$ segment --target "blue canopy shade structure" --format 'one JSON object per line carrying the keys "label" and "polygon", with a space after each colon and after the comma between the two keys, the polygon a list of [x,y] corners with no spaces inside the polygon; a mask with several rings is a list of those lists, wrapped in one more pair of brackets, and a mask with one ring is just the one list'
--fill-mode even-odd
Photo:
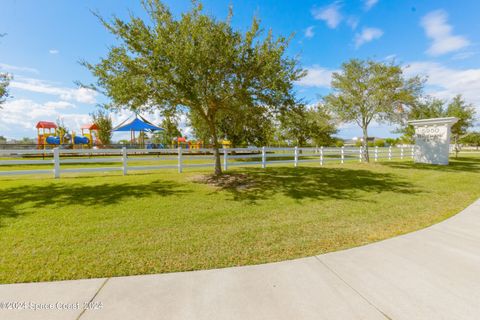
{"label": "blue canopy shade structure", "polygon": [[[114,128],[112,131],[119,132],[131,132],[131,143],[134,144],[138,143],[144,146],[144,140],[145,136],[144,132],[164,131],[164,129],[153,124],[144,118],[137,114],[133,119],[129,118]],[[141,132],[137,140],[135,136],[135,132]]]}
{"label": "blue canopy shade structure", "polygon": [[138,115],[137,114],[133,120],[128,119],[123,122],[119,125],[114,128],[113,127],[113,131],[128,131],[149,132],[160,131],[165,130],[151,123],[142,117]]}

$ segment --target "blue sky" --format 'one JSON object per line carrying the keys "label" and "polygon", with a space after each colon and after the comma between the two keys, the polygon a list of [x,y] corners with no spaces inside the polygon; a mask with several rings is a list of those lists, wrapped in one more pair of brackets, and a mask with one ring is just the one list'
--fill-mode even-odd
{"label": "blue sky", "polygon": [[[480,106],[480,54],[479,39],[480,21],[476,15],[480,10],[480,1],[414,0],[286,1],[274,0],[258,1],[248,0],[203,0],[205,11],[223,20],[226,16],[228,5],[233,4],[234,10],[233,26],[245,30],[254,15],[260,18],[265,29],[271,29],[277,36],[295,34],[288,52],[291,56],[298,56],[302,66],[309,71],[308,76],[296,85],[297,94],[314,104],[320,95],[328,93],[331,72],[338,70],[342,62],[352,58],[394,59],[403,65],[408,75],[420,74],[428,77],[427,93],[447,100],[457,93],[463,94],[468,101]],[[53,0],[2,0],[0,15],[0,33],[8,33],[0,41],[0,71],[12,73],[11,96],[0,112],[0,135],[15,138],[35,135],[34,125],[40,120],[55,121],[60,116],[70,128],[78,131],[82,123],[88,122],[90,112],[94,111],[98,103],[104,102],[106,98],[76,86],[75,81],[89,82],[93,81],[88,71],[78,64],[78,60],[96,61],[107,52],[114,40],[92,14],[91,10],[97,11],[104,17],[115,15],[126,18],[130,12],[142,16],[143,12],[137,0],[91,0],[75,1]],[[188,0],[165,1],[176,15],[191,7]],[[370,134],[378,136],[391,136],[392,127],[382,124],[373,124]],[[342,125],[340,136],[347,138],[361,134],[354,125]],[[129,113],[123,113],[114,116],[115,122],[122,121]],[[158,115],[149,115],[152,120],[158,120]]]}

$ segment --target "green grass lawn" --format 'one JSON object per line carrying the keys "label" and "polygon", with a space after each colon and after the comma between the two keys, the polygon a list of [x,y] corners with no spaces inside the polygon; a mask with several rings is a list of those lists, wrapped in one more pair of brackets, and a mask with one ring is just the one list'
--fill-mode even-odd
{"label": "green grass lawn", "polygon": [[294,168],[287,165],[271,167],[264,170],[257,167],[229,169],[233,174],[222,187],[200,182],[203,174],[209,173],[212,169],[187,169],[182,175],[173,170],[141,172],[123,177],[119,173],[99,174],[66,174],[56,181],[49,176],[0,177],[0,283],[7,283],[100,277],[181,271],[262,263],[313,255],[360,245],[419,229],[440,221],[460,211],[480,196],[480,157],[472,155],[453,160],[450,166],[415,165],[410,162],[384,162],[380,164],[363,164],[356,162],[320,167],[314,164]]}

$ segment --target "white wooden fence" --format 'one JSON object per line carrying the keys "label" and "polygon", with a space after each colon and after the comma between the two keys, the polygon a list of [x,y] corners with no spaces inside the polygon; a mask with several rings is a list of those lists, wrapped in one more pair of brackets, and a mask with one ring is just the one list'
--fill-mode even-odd
{"label": "white wooden fence", "polygon": [[[60,178],[62,173],[99,172],[117,171],[126,176],[130,171],[145,170],[177,169],[180,174],[184,168],[205,167],[214,167],[214,158],[212,149],[117,149],[62,149],[56,148],[48,150],[0,150],[0,176],[30,174],[53,174],[53,178]],[[297,168],[301,163],[312,162],[321,165],[334,162],[344,163],[348,161],[363,161],[363,148],[347,147],[336,148],[330,147],[308,148],[281,148],[263,147],[261,148],[229,148],[220,150],[223,161],[223,169],[227,170],[233,166],[239,166],[258,165],[265,169],[269,164],[292,164]],[[412,159],[415,151],[413,146],[406,147],[370,148],[370,159],[375,162],[380,161],[398,159]],[[22,166],[47,166],[49,165],[54,167],[47,168],[22,170]],[[76,164],[93,164],[96,166],[77,167]],[[154,162],[148,165],[139,165],[144,161]],[[102,163],[109,164],[109,166],[97,166]],[[195,163],[198,159],[203,162]]]}

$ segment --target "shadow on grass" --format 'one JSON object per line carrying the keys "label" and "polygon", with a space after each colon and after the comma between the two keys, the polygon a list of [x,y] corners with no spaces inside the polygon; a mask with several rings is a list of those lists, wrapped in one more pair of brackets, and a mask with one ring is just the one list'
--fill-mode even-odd
{"label": "shadow on grass", "polygon": [[242,179],[231,184],[221,184],[217,186],[231,193],[234,201],[243,201],[254,202],[258,200],[267,199],[275,195],[280,194],[290,198],[299,200],[306,199],[350,199],[358,201],[364,201],[359,191],[371,193],[392,192],[411,194],[425,192],[416,189],[410,182],[403,180],[397,175],[389,173],[380,173],[362,169],[332,168],[304,167],[292,168],[279,167],[266,169],[254,168],[240,169],[238,174]]}
{"label": "shadow on grass", "polygon": [[426,164],[407,162],[382,162],[381,164],[388,167],[398,169],[407,169],[426,170],[430,170],[442,172],[471,172],[473,173],[480,172],[480,158],[466,157],[459,157],[457,158],[450,158],[449,165],[436,165]]}
{"label": "shadow on grass", "polygon": [[[181,184],[171,181],[162,181],[158,180],[152,182],[140,184],[124,183],[107,183],[96,185],[85,185],[80,182],[72,184],[57,183],[52,182],[41,187],[23,185],[19,187],[1,190],[0,195],[0,228],[4,218],[14,218],[34,210],[30,208],[39,208],[47,206],[53,206],[52,210],[59,206],[77,205],[87,207],[97,205],[109,205],[119,203],[129,198],[139,198],[153,196],[165,197],[185,193],[190,191],[183,189]],[[24,204],[28,206],[27,211],[21,208]]]}

